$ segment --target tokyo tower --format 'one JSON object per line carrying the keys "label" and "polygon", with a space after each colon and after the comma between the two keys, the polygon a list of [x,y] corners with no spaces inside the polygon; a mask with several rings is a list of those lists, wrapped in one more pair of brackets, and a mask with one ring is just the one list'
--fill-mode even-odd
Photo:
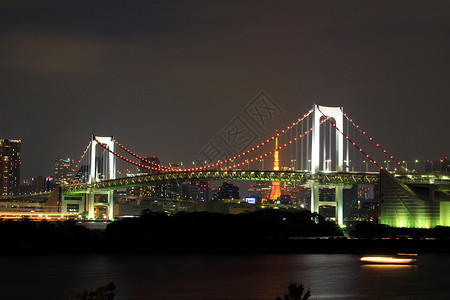
{"label": "tokyo tower", "polygon": [[[269,199],[272,200],[276,200],[281,196],[280,183],[279,181],[273,181],[272,183],[272,187]],[[277,171],[279,170],[279,163],[278,144],[278,138],[277,136],[276,140],[274,156],[274,170]]]}

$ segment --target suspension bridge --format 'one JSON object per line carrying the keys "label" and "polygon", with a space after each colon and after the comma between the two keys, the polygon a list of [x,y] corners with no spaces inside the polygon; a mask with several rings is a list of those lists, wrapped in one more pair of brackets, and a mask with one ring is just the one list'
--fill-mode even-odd
{"label": "suspension bridge", "polygon": [[[328,107],[314,104],[312,109],[271,136],[243,151],[215,161],[210,161],[188,168],[178,166],[161,164],[155,157],[140,155],[120,143],[113,137],[93,136],[86,147],[73,170],[73,176],[70,183],[61,187],[59,191],[58,209],[65,212],[76,203],[84,202],[84,209],[78,206],[80,211],[87,211],[89,220],[96,218],[96,208],[101,207],[108,219],[114,219],[114,203],[113,196],[115,190],[173,182],[213,180],[241,180],[264,181],[275,183],[284,182],[294,182],[311,189],[310,206],[311,212],[318,212],[321,206],[326,205],[335,207],[336,222],[340,225],[344,224],[343,207],[343,191],[355,184],[373,184],[381,186],[381,213],[382,223],[394,226],[425,227],[450,224],[450,177],[433,174],[421,174],[415,170],[410,170],[398,159],[383,147],[344,112],[343,107]],[[319,189],[324,187],[334,189],[334,200],[320,201]],[[270,166],[267,162],[274,155],[275,159],[273,168],[264,168],[264,162]],[[102,201],[95,200],[98,194],[105,195]]]}

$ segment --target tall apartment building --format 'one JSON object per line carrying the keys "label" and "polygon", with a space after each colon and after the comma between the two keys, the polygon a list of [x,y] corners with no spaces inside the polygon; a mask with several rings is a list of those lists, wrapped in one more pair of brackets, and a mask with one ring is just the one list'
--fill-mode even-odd
{"label": "tall apartment building", "polygon": [[21,140],[9,139],[0,139],[0,174],[1,178],[0,183],[0,195],[14,194],[18,192],[20,181],[20,168]]}
{"label": "tall apartment building", "polygon": [[73,169],[74,161],[69,158],[65,159],[59,158],[55,160],[55,183],[58,184],[68,184],[73,174]]}

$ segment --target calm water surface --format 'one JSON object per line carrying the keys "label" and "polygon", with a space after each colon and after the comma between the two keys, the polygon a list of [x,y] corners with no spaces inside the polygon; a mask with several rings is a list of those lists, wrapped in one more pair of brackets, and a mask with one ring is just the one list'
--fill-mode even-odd
{"label": "calm water surface", "polygon": [[450,299],[450,255],[428,254],[419,257],[420,263],[415,266],[394,266],[360,265],[359,256],[347,255],[284,254],[280,255],[213,255],[203,254],[179,255],[83,254],[59,254],[55,255],[3,255],[0,259],[0,299],[68,299],[78,290],[93,289],[112,279],[117,286],[116,299],[120,300],[139,299],[231,299],[235,300],[246,299],[274,300],[278,296],[282,296],[291,280],[301,281],[311,289],[313,299]]}

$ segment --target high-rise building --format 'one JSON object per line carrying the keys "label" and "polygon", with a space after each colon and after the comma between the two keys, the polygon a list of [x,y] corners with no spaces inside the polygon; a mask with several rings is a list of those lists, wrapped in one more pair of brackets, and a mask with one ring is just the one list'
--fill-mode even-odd
{"label": "high-rise building", "polygon": [[20,180],[20,168],[21,140],[7,139],[0,139],[0,173],[1,178],[0,183],[0,195],[12,194],[17,193],[19,188]]}
{"label": "high-rise building", "polygon": [[55,183],[58,184],[68,184],[73,174],[73,167],[74,161],[69,158],[65,159],[59,158],[55,160]]}

